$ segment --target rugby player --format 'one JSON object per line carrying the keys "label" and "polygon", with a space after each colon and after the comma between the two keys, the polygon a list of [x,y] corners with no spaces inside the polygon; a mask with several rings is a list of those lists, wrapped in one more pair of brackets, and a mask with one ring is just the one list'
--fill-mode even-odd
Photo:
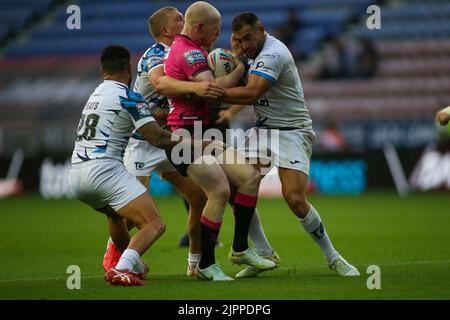
{"label": "rugby player", "polygon": [[[148,268],[140,258],[164,232],[165,225],[146,188],[132,175],[125,168],[122,161],[124,151],[132,132],[136,129],[145,140],[157,147],[170,150],[181,141],[169,132],[160,128],[153,117],[147,103],[142,95],[129,89],[132,76],[130,60],[130,53],[127,48],[117,45],[109,45],[101,51],[101,69],[104,80],[91,95],[83,109],[77,132],[77,136],[71,160],[72,164],[69,176],[69,186],[78,199],[107,216],[109,231],[112,240],[122,253],[117,265],[106,272],[104,279],[112,285],[135,286],[145,284],[143,280],[148,272]],[[124,219],[133,223],[139,230],[131,240]],[[191,141],[182,142],[191,145]]]}
{"label": "rugby player", "polygon": [[[248,58],[252,60],[246,86],[225,89],[224,102],[242,105],[253,105],[257,118],[256,127],[251,130],[247,138],[250,142],[254,136],[258,141],[261,130],[269,130],[268,137],[276,136],[279,142],[278,146],[270,143],[264,144],[260,143],[254,144],[245,143],[239,148],[247,158],[256,158],[270,149],[272,163],[277,166],[282,188],[282,194],[291,210],[298,218],[304,229],[319,246],[325,255],[330,268],[342,276],[359,276],[358,270],[350,264],[336,251],[331,242],[318,212],[306,199],[306,193],[312,147],[315,137],[308,109],[304,97],[301,81],[296,64],[288,48],[280,41],[266,32],[263,25],[255,14],[247,12],[236,16],[232,23],[232,30],[234,39]],[[244,277],[253,275],[255,270],[247,268],[237,274]]]}
{"label": "rugby player", "polygon": [[[200,259],[200,215],[205,203],[205,197],[202,190],[187,177],[182,177],[173,167],[168,160],[163,150],[150,145],[140,137],[136,132],[131,139],[126,151],[124,161],[128,171],[134,175],[147,187],[149,178],[152,171],[157,171],[159,175],[171,183],[189,202],[190,213],[188,223],[188,233],[191,239],[188,261],[187,275],[193,275],[195,267]],[[163,73],[162,59],[172,43],[175,35],[181,32],[183,25],[183,16],[175,7],[164,7],[154,13],[149,19],[149,30],[157,42],[145,52],[138,64],[138,76],[135,83],[135,90],[143,94],[154,113],[161,114],[168,100],[163,96],[157,94],[154,89],[154,83]],[[198,96],[213,99],[224,92],[221,88],[208,81],[198,83],[192,82],[178,88],[177,94],[194,94]],[[253,241],[261,247],[271,249],[270,254],[276,255],[268,243],[261,226],[258,217],[254,217],[251,225],[255,225],[252,229]],[[113,242],[109,241],[104,258],[103,265],[106,270],[115,265],[121,252],[115,247]]]}
{"label": "rugby player", "polygon": [[[229,183],[237,189],[236,195],[233,199],[235,215],[235,230],[232,248],[229,255],[230,261],[240,264],[247,264],[262,270],[272,269],[276,266],[274,262],[259,257],[253,249],[248,246],[248,231],[253,215],[256,204],[259,185],[259,176],[255,168],[241,160],[241,164],[227,163],[227,159],[236,159],[240,157],[234,149],[225,147],[224,152],[214,156],[208,155],[197,158],[193,157],[188,163],[174,163],[174,154],[167,153],[169,158],[182,175],[190,177],[204,192],[208,199],[201,218],[201,243],[202,251],[199,263],[196,269],[197,277],[203,279],[225,281],[233,280],[223,273],[218,264],[215,263],[214,247],[221,225],[225,206],[229,199],[230,191]],[[219,12],[212,5],[201,1],[193,4],[187,9],[185,17],[186,21],[182,33],[176,37],[169,52],[164,59],[165,74],[181,80],[187,80],[192,78],[196,81],[206,81],[214,83],[214,78],[207,64],[207,52],[202,48],[210,48],[219,35],[221,21]],[[178,96],[177,86],[167,93],[157,84],[159,93],[169,96],[169,101],[171,108],[168,118],[168,125],[171,130],[185,129],[192,134],[195,130],[195,122],[201,123],[204,130],[209,124],[209,111],[207,101],[182,96]],[[236,69],[229,74],[215,80],[220,85],[226,87],[235,86],[244,73],[244,67],[241,62]]]}
{"label": "rugby player", "polygon": [[[180,194],[189,202],[188,233],[191,239],[188,260],[187,275],[192,275],[200,257],[200,228],[199,219],[206,201],[203,191],[188,178],[180,175],[168,160],[164,150],[148,143],[136,130],[130,139],[124,155],[124,163],[127,170],[131,173],[147,188],[149,187],[149,177],[153,171],[157,172],[161,177],[171,183]],[[146,50],[138,63],[136,79],[133,90],[143,95],[160,125],[165,125],[168,105],[166,97],[157,94],[153,88],[152,83],[163,74],[163,58],[172,43],[175,36],[181,32],[184,25],[184,17],[175,7],[163,7],[152,14],[148,21],[149,30],[156,43]],[[207,82],[200,83],[188,83],[184,88],[184,94],[195,94],[199,96],[214,99],[224,92],[221,88]],[[120,250],[115,246],[113,241],[109,239],[106,252],[103,261],[105,272],[116,265],[121,254]],[[134,227],[129,222],[128,227]]]}

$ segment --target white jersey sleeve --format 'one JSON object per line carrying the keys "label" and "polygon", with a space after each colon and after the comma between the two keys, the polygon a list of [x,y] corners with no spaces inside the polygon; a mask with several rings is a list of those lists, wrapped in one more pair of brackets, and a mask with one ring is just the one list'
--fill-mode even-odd
{"label": "white jersey sleeve", "polygon": [[105,158],[117,159],[122,161],[124,152],[129,139],[134,130],[149,122],[154,121],[147,103],[142,95],[131,90],[125,85],[115,81],[106,80],[98,86],[88,100],[83,110],[77,131],[77,136],[74,149],[72,156],[72,163],[77,163],[94,159]]}
{"label": "white jersey sleeve", "polygon": [[249,74],[255,74],[265,78],[273,84],[275,84],[278,79],[284,68],[284,55],[281,54],[280,50],[276,50],[276,48],[271,48],[271,50],[266,50],[266,52],[262,52],[255,60],[249,70]]}
{"label": "white jersey sleeve", "polygon": [[[149,105],[152,111],[154,108],[169,109],[168,98],[157,93],[155,89],[150,83],[150,76],[151,72],[159,67],[163,67],[163,60],[170,47],[162,43],[155,43],[154,45],[147,49],[138,62],[137,71],[137,76],[134,85],[134,91],[140,93],[145,99]],[[133,139],[143,140],[143,138],[137,131],[133,135]]]}
{"label": "white jersey sleeve", "polygon": [[302,85],[297,67],[293,58],[289,50],[282,42],[267,34],[266,41],[261,51],[252,64],[249,70],[249,74],[253,74],[268,79],[272,84],[268,91],[263,94],[254,104],[254,109],[257,119],[256,126],[260,127],[284,129],[301,129],[312,131],[312,122],[310,118],[308,109],[304,98]]}

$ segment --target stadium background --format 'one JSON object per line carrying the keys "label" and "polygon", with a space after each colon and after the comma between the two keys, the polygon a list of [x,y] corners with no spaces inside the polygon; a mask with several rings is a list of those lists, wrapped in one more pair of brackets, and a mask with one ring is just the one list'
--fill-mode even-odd
{"label": "stadium background", "polygon": [[[437,128],[434,118],[436,111],[450,103],[450,0],[390,0],[382,1],[356,0],[228,0],[210,1],[222,14],[222,31],[216,47],[228,47],[232,17],[242,11],[251,10],[259,16],[268,31],[286,42],[296,59],[317,137],[312,160],[310,193],[339,243],[350,251],[362,270],[378,259],[395,269],[392,274],[408,273],[413,268],[432,273],[438,278],[424,279],[424,291],[418,283],[412,289],[406,278],[399,281],[397,294],[374,295],[356,290],[354,282],[344,281],[347,291],[336,295],[326,290],[339,290],[339,279],[320,278],[320,252],[294,227],[290,238],[280,235],[294,221],[285,204],[278,198],[279,186],[276,173],[266,178],[261,190],[268,198],[261,202],[267,232],[279,246],[288,247],[301,239],[309,256],[292,260],[298,253],[295,248],[281,249],[286,262],[278,276],[295,276],[296,268],[312,272],[314,281],[302,294],[287,290],[279,295],[263,294],[256,297],[277,298],[429,298],[450,298],[450,290],[441,283],[449,282],[449,214],[450,162],[448,128]],[[102,219],[71,198],[67,188],[67,172],[80,112],[87,98],[100,81],[98,53],[108,43],[124,44],[132,51],[134,66],[142,53],[153,43],[147,28],[147,18],[155,9],[171,4],[184,13],[191,1],[108,0],[72,1],[44,0],[0,1],[0,187],[1,243],[0,265],[8,270],[30,264],[31,259],[26,250],[31,246],[34,258],[55,261],[63,266],[66,260],[56,254],[67,249],[74,261],[85,261],[91,274],[86,282],[94,287],[101,283],[99,263],[106,231]],[[185,216],[182,205],[168,185],[153,176],[151,187],[168,225],[174,227],[155,248],[156,253],[175,250],[176,238],[183,230]],[[50,273],[43,277],[32,267],[25,276],[14,275],[15,283],[1,276],[0,285],[12,290],[1,292],[0,297],[51,298],[79,297],[58,289],[52,284],[41,294],[29,279],[49,278],[56,283],[65,277],[64,271],[50,263]],[[369,29],[366,24],[369,17],[368,7],[375,4],[381,8],[381,29]],[[81,29],[69,29],[65,23],[72,13],[66,9],[73,4],[80,6]],[[252,123],[252,113],[249,107],[230,125],[245,128]],[[161,295],[137,295],[144,298],[184,298],[190,296],[166,291]],[[380,245],[373,256],[363,248],[375,243],[376,238]],[[252,287],[242,294],[218,297],[251,298]],[[56,240],[71,234],[67,241],[75,247],[67,248]],[[230,221],[220,237],[228,244],[227,234],[232,230]],[[174,251],[180,265],[184,266],[184,252]],[[104,293],[84,296],[93,298],[112,297]],[[195,298],[209,297],[198,284],[200,292]],[[415,222],[421,213],[427,226]],[[274,271],[268,281],[279,281]],[[275,214],[286,210],[281,221]],[[405,238],[396,250],[394,243]],[[176,267],[166,272],[179,274]],[[159,262],[150,259],[156,270]],[[363,278],[357,285],[364,287]],[[176,283],[185,281],[181,276]]]}

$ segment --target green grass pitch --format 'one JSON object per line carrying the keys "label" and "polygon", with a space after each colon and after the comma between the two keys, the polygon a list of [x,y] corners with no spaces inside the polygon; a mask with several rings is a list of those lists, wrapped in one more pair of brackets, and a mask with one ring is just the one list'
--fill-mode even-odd
{"label": "green grass pitch", "polygon": [[[105,218],[76,200],[55,200],[45,201],[36,196],[28,196],[0,201],[0,299],[294,299],[450,299],[450,194],[416,194],[404,199],[390,192],[375,192],[356,197],[337,197],[311,196],[310,200],[319,211],[334,245],[347,260],[357,266],[362,274],[359,278],[341,278],[328,269],[321,251],[303,230],[282,199],[261,199],[258,206],[268,238],[281,257],[281,268],[266,273],[257,278],[239,280],[229,283],[215,283],[196,280],[185,276],[187,251],[176,246],[179,237],[185,229],[186,214],[179,197],[157,198],[157,204],[167,225],[167,231],[143,257],[149,263],[151,271],[146,287],[128,288],[110,286],[104,282],[101,262],[108,235]],[[241,269],[229,263],[226,258],[232,240],[233,218],[228,208],[220,235],[225,246],[216,250],[217,259],[228,275],[234,275]],[[81,290],[69,290],[66,286],[66,270],[69,265],[78,265],[81,269]],[[365,284],[369,275],[366,271],[369,265],[378,265],[381,270],[381,290],[369,290]]]}

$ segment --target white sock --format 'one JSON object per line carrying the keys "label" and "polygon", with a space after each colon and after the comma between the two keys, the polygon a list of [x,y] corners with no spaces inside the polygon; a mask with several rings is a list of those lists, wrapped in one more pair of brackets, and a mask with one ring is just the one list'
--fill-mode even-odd
{"label": "white sock", "polygon": [[190,253],[189,251],[188,258],[188,263],[191,268],[195,268],[200,260],[201,256],[201,253]]}
{"label": "white sock", "polygon": [[324,253],[326,257],[328,262],[330,262],[334,259],[340,255],[334,248],[326,232],[320,217],[318,213],[311,204],[310,210],[304,219],[299,219],[302,224],[304,229],[309,233],[311,237],[320,247]]}
{"label": "white sock", "polygon": [[268,241],[264,232],[258,213],[257,209],[255,207],[255,211],[251,220],[249,228],[249,237],[253,243],[256,251],[259,255],[265,256],[269,256],[273,255],[273,250]]}
{"label": "white sock", "polygon": [[134,272],[140,273],[144,273],[145,271],[145,266],[141,259],[140,258],[134,266],[133,269]]}
{"label": "white sock", "polygon": [[140,259],[140,256],[138,252],[132,249],[126,249],[123,253],[116,267],[115,268],[119,270],[129,270],[129,271],[133,270],[133,267],[137,265],[140,261],[142,263]]}

